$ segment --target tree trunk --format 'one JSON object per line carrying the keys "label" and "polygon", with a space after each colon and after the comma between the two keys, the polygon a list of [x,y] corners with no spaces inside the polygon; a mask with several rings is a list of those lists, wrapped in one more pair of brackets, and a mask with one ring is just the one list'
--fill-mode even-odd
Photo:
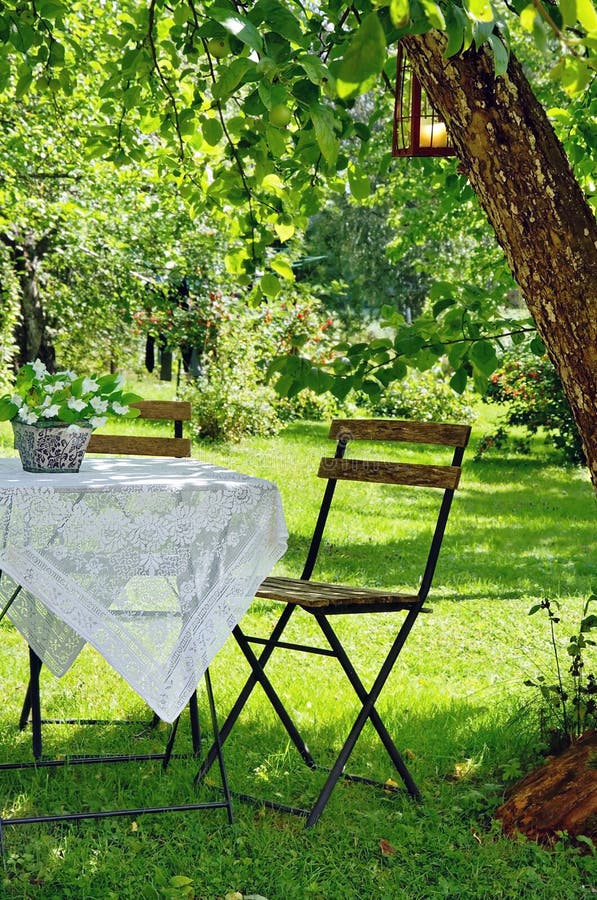
{"label": "tree trunk", "polygon": [[591,730],[563,753],[551,759],[513,786],[507,793],[505,802],[496,810],[495,817],[501,820],[504,832],[509,835],[519,832],[534,840],[551,843],[558,839],[558,833],[565,832],[574,837],[581,835],[597,840],[597,769],[595,763],[597,752],[597,732]]}
{"label": "tree trunk", "polygon": [[40,240],[31,235],[15,237],[3,234],[0,238],[8,248],[13,268],[19,285],[20,319],[16,332],[18,351],[16,362],[20,366],[37,358],[44,362],[49,370],[53,372],[55,365],[55,351],[47,332],[45,314],[40,294],[38,270],[41,259],[49,247],[50,235],[44,235]]}
{"label": "tree trunk", "polygon": [[551,360],[557,370],[581,434],[592,481],[597,488],[597,264],[597,224],[545,112],[536,99],[518,61],[512,56],[505,76],[494,77],[492,52],[483,47],[446,60],[442,54],[446,38],[438,31],[403,38],[414,69],[448,127],[461,164],[494,229]]}

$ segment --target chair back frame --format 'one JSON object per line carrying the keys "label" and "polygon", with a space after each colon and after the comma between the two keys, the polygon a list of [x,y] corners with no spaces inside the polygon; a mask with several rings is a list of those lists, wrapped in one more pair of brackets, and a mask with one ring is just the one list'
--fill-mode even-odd
{"label": "chair back frame", "polygon": [[191,420],[191,404],[187,401],[176,401],[148,400],[130,404],[140,410],[140,418],[148,420],[173,422],[174,430],[173,437],[133,435],[119,435],[104,433],[92,433],[86,452],[91,453],[187,458],[191,456],[191,440],[183,436],[183,423]]}
{"label": "chair back frame", "polygon": [[[458,485],[463,457],[471,432],[470,426],[393,420],[354,419],[332,421],[328,437],[337,440],[336,450],[333,458],[322,458],[317,476],[326,478],[327,482],[306,560],[300,579],[309,581],[316,564],[338,479],[373,482],[409,484],[415,486],[445,488],[418,594],[420,607],[428,595],[436,567],[455,490]],[[344,459],[348,445],[351,440],[388,441],[442,445],[454,447],[451,466],[408,465],[367,460]],[[430,477],[425,477],[428,469]]]}

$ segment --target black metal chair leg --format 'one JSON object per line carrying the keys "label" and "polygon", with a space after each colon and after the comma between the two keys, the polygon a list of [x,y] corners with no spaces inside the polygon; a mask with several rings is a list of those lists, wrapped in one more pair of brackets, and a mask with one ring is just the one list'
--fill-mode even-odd
{"label": "black metal chair leg", "polygon": [[189,709],[191,732],[193,752],[196,754],[200,754],[201,744],[201,735],[199,713],[198,708],[197,693],[196,689],[191,696],[189,703]]}
{"label": "black metal chair leg", "polygon": [[[363,700],[362,707],[344,744],[306,821],[306,827],[313,827],[320,817],[335,786],[341,775],[359,736],[368,718],[377,724],[381,724],[383,732],[387,733],[374,706],[392,669],[406,638],[402,633],[404,625],[396,638],[378,674],[370,691]],[[397,768],[406,785],[409,792],[414,798],[419,799],[420,793],[406,766],[394,746],[400,764]],[[362,684],[357,677],[357,682],[353,683],[356,691],[358,683],[362,689]]]}
{"label": "black metal chair leg", "polygon": [[167,744],[164,753],[162,764],[162,770],[166,770],[170,761],[179,723],[180,719],[180,715],[173,721]]}
{"label": "black metal chair leg", "polygon": [[28,691],[30,706],[32,725],[32,749],[33,755],[36,760],[42,758],[42,739],[39,676],[42,665],[41,659],[37,655],[33,649],[29,646],[30,673],[29,690]]}
{"label": "black metal chair leg", "polygon": [[[371,706],[369,717],[393,763],[401,777],[409,793],[416,799],[420,799],[420,793],[402,757],[375,707]],[[361,703],[366,703],[370,696],[359,677],[330,623],[324,616],[317,616],[320,626],[350,682]],[[378,674],[380,681],[376,699],[379,695],[411,630],[417,615],[417,611],[413,610],[406,618]]]}
{"label": "black metal chair leg", "polygon": [[[259,657],[255,656],[246,637],[238,625],[233,631],[236,640],[251,666],[251,672],[220,730],[220,741],[224,744],[251,694],[256,685],[260,683],[276,709],[281,708],[285,717],[284,723],[290,736],[306,764],[311,768],[316,768],[316,764],[301,736],[283,707],[271,683],[263,671],[263,667],[271,655],[293,611],[293,607],[287,606],[283,611]],[[196,783],[204,778],[217,758],[217,749],[213,743],[195,779]],[[273,702],[272,697],[277,698]]]}

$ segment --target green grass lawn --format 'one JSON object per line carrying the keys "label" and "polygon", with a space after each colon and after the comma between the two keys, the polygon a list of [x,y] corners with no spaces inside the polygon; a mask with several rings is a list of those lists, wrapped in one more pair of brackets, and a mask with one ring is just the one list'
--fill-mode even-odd
{"label": "green grass lawn", "polygon": [[[317,828],[306,831],[301,819],[236,802],[233,827],[220,810],[66,825],[24,826],[4,829],[5,865],[0,874],[0,898],[195,898],[205,900],[253,894],[273,900],[425,900],[429,898],[587,898],[597,891],[595,855],[583,854],[565,841],[550,851],[527,841],[503,838],[492,816],[508,784],[536,763],[543,749],[525,678],[551,670],[547,623],[527,612],[534,601],[548,597],[562,602],[562,638],[574,633],[582,602],[597,581],[595,553],[595,499],[585,471],[557,466],[556,457],[536,440],[534,455],[496,454],[475,464],[469,451],[432,591],[432,614],[420,617],[378,704],[423,793],[423,802],[349,783],[338,785]],[[318,577],[375,585],[387,578],[400,588],[417,578],[416,560],[428,535],[429,497],[407,491],[403,506],[398,505],[399,490],[382,488],[376,501],[367,487],[354,499],[344,499],[328,533]],[[71,770],[4,774],[3,816],[105,806],[184,802],[196,796],[190,785],[196,764],[180,761],[165,776],[150,766],[77,767]],[[275,571],[299,575],[323,486],[315,476],[319,457],[329,450],[324,423],[296,423],[274,439],[254,439],[232,447],[195,446],[194,456],[276,481],[281,489],[290,535],[289,550]],[[304,767],[260,693],[256,693],[225,748],[232,788],[303,805],[314,798],[322,778]],[[354,715],[353,697],[333,661],[281,652],[268,671],[288,701],[315,757],[330,762]],[[143,703],[88,649],[61,681],[45,674],[41,693],[47,714],[78,713],[146,717]],[[30,737],[16,728],[26,677],[26,647],[9,622],[0,626],[4,651],[0,660],[4,700],[0,717],[0,751],[4,759],[28,757]],[[123,747],[161,747],[166,733],[148,736],[137,725],[88,728],[46,727],[47,751],[59,754]],[[392,618],[381,614],[337,623],[367,684],[391,635]],[[241,686],[246,667],[232,641],[216,659],[212,671],[221,716]],[[372,729],[365,729],[348,768],[384,781],[395,775]],[[266,631],[276,615],[275,603],[255,603],[245,625]],[[10,453],[9,427],[0,427],[0,452]],[[296,624],[294,635],[311,635],[312,623],[306,618]],[[486,423],[474,427],[473,449]],[[396,852],[382,853],[380,841],[387,841]]]}

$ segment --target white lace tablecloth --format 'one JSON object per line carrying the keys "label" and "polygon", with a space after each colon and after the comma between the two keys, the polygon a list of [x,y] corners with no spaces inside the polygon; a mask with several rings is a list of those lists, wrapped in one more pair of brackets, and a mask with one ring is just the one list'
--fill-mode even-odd
{"label": "white lace tablecloth", "polygon": [[189,459],[85,459],[79,473],[41,475],[23,472],[18,458],[0,459],[0,604],[3,608],[18,583],[23,587],[7,614],[44,663],[56,676],[64,675],[87,641],[96,648],[163,720],[170,722],[180,713],[211,661],[249,606],[257,587],[286,549],[287,532],[279,493],[274,483]]}

